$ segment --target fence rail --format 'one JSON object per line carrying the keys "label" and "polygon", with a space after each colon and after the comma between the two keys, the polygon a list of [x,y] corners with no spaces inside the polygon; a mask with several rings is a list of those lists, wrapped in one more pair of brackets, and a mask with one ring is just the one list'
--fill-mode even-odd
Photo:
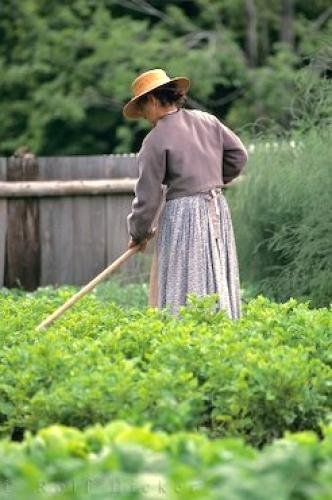
{"label": "fence rail", "polygon": [[57,181],[5,182],[0,182],[0,198],[44,197],[64,196],[87,195],[94,195],[118,193],[134,193],[136,179],[124,178],[126,179],[116,179],[112,180],[106,179],[95,180]]}

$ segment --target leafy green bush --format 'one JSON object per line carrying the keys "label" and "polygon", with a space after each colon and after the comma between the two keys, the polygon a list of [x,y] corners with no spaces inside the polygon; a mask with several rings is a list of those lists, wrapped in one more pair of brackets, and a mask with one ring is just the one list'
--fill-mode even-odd
{"label": "leafy green bush", "polygon": [[310,302],[310,307],[328,306],[331,302],[332,292],[331,250],[332,208],[330,161],[331,155],[331,128],[327,127],[320,129],[312,129],[305,134],[294,134],[293,139],[296,147],[281,143],[277,149],[272,140],[267,147],[263,143],[257,142],[255,152],[251,153],[245,180],[227,193],[235,229],[242,281],[255,286],[257,293],[265,295],[274,300],[283,302],[293,297]]}
{"label": "leafy green bush", "polygon": [[115,421],[104,427],[97,425],[82,432],[74,428],[57,425],[40,430],[35,437],[28,432],[23,442],[19,444],[4,440],[0,442],[0,498],[7,498],[6,491],[13,498],[24,500],[50,498],[89,500],[99,498],[134,499],[169,498],[176,499],[193,498],[199,500],[212,500],[221,498],[243,500],[249,498],[260,500],[268,498],[272,500],[328,499],[332,488],[332,424],[324,426],[324,439],[319,441],[314,433],[308,431],[294,434],[288,433],[281,439],[266,447],[260,452],[248,446],[239,438],[234,438],[210,440],[199,434],[182,432],[171,435],[161,432],[154,432],[149,424],[139,427],[130,426],[123,421]]}
{"label": "leafy green bush", "polygon": [[23,296],[10,294],[0,295],[0,360],[0,431],[3,436],[10,435],[17,439],[24,429],[34,431],[56,422],[81,428],[97,423],[106,423],[114,419],[124,419],[137,426],[150,421],[154,428],[172,432],[186,430],[200,430],[211,436],[242,436],[250,443],[259,446],[279,436],[286,430],[312,429],[320,432],[320,422],[326,418],[331,402],[331,311],[326,308],[312,310],[293,299],[284,304],[276,304],[261,296],[246,304],[243,317],[236,321],[229,319],[223,311],[213,312],[214,295],[201,299],[192,295],[189,305],[182,308],[179,319],[169,315],[165,309],[126,310],[117,305],[99,301],[95,294],[85,297],[45,332],[36,333],[35,326],[73,293],[68,286],[49,293],[41,291]]}
{"label": "leafy green bush", "polygon": [[119,278],[117,279],[112,279],[99,285],[96,290],[96,294],[98,299],[109,303],[113,302],[123,307],[127,308],[131,307],[140,308],[140,309],[146,307],[148,302],[148,285],[146,282],[138,283],[124,283],[124,279]]}

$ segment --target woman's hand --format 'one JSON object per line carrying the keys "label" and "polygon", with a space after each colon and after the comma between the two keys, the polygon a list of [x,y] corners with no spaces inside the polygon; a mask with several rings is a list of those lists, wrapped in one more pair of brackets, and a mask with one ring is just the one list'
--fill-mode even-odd
{"label": "woman's hand", "polygon": [[128,249],[130,249],[134,247],[138,246],[138,251],[143,252],[145,251],[147,243],[147,239],[139,243],[135,240],[131,238],[130,239],[128,245]]}
{"label": "woman's hand", "polygon": [[145,239],[140,242],[138,242],[132,238],[131,237],[128,243],[128,249],[138,246],[138,251],[140,252],[144,252],[146,248],[148,241],[155,235],[156,229],[157,228],[153,228],[148,235],[146,239]]}

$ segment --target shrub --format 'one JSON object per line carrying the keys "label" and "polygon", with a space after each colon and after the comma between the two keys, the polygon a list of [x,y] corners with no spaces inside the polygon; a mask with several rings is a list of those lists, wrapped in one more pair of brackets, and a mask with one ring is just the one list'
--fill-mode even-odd
{"label": "shrub", "polygon": [[124,419],[137,426],[149,421],[154,428],[172,432],[186,430],[200,430],[211,436],[242,436],[250,443],[259,446],[279,436],[286,430],[315,430],[320,434],[320,421],[324,421],[330,406],[331,354],[331,311],[326,308],[312,310],[293,299],[284,304],[276,304],[261,296],[246,304],[243,317],[236,321],[229,319],[223,311],[213,312],[214,295],[201,299],[192,295],[189,305],[182,308],[179,319],[169,315],[166,310],[125,310],[119,306],[102,302],[93,293],[83,299],[45,332],[37,333],[33,328],[61,302],[71,295],[70,289],[65,288],[52,293],[49,299],[46,292],[22,296],[0,295],[0,308],[3,313],[0,320],[1,357],[0,374],[0,433],[18,438],[25,428],[34,431],[51,424],[57,423],[84,428],[97,422],[105,423],[113,419]]}
{"label": "shrub", "polygon": [[255,287],[257,294],[263,294],[274,300],[284,302],[292,296],[304,301],[310,301],[310,307],[321,307],[330,305],[332,293],[331,248],[330,237],[332,226],[332,199],[330,185],[331,129],[327,126],[323,129],[312,129],[306,133],[292,136],[296,146],[282,145],[277,149],[270,141],[268,149],[258,141],[255,152],[251,154],[245,180],[227,193],[235,228],[240,267],[240,275],[243,281]]}

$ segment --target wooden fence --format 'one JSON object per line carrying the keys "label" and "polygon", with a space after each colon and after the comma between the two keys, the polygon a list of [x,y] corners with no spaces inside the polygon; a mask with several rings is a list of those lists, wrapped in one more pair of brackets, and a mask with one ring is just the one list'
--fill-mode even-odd
{"label": "wooden fence", "polygon": [[[82,285],[91,279],[126,250],[128,239],[126,216],[130,213],[136,179],[138,174],[136,154],[124,155],[77,156],[65,157],[45,157],[35,158],[31,155],[15,158],[0,158],[0,286],[12,287],[21,286],[28,290],[51,284],[58,285],[66,283]],[[136,254],[122,269],[128,273],[136,273],[140,271],[139,257],[144,254]],[[148,245],[146,255],[148,259],[151,254],[153,242]]]}

